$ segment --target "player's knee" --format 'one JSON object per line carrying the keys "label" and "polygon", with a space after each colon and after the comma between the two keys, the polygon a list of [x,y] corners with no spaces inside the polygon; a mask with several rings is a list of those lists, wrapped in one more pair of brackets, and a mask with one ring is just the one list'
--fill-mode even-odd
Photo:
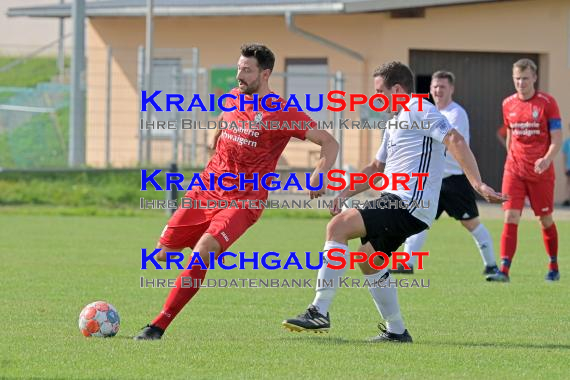
{"label": "player's knee", "polygon": [[[197,247],[193,249],[193,255],[199,254],[200,256],[201,261],[207,266],[209,265],[210,261],[210,250],[203,246],[195,246]],[[215,251],[213,255],[216,255]]]}
{"label": "player's knee", "polygon": [[554,222],[552,215],[553,214],[548,214],[550,215],[541,216],[538,218],[541,225],[543,229],[546,229],[550,227]]}
{"label": "player's knee", "polygon": [[[379,270],[377,269],[372,268],[372,267],[367,259],[365,262],[359,262],[358,264],[361,271],[363,275],[373,275],[379,272]],[[375,256],[373,260],[375,265],[378,266],[382,266],[384,263],[384,259],[379,256]]]}
{"label": "player's knee", "polygon": [[335,241],[341,238],[343,234],[342,235],[343,227],[343,219],[342,214],[340,214],[336,216],[327,224],[326,233],[327,231],[327,240],[335,240]]}
{"label": "player's knee", "polygon": [[202,260],[206,267],[208,267],[210,263],[210,252],[208,251],[198,251]]}
{"label": "player's knee", "polygon": [[478,217],[473,218],[468,220],[462,220],[461,222],[463,226],[471,232],[472,231],[476,229],[480,224],[480,222]]}
{"label": "player's knee", "polygon": [[166,260],[166,251],[162,250],[156,255],[156,260],[161,262],[165,262]]}
{"label": "player's knee", "polygon": [[182,252],[183,248],[171,248],[159,243],[158,243],[156,247],[156,248],[161,250],[156,254],[156,256],[155,257],[157,261],[165,262],[167,259],[167,252]]}
{"label": "player's knee", "polygon": [[216,258],[221,252],[221,248],[220,244],[216,239],[209,235],[207,238],[201,239],[195,247],[194,252],[199,252],[200,255],[203,261],[207,266],[208,264],[209,266],[211,251]]}
{"label": "player's knee", "polygon": [[168,248],[165,246],[159,243],[156,246],[157,249],[161,249],[160,250],[155,257],[157,261],[166,261],[166,255]]}
{"label": "player's knee", "polygon": [[520,220],[520,213],[516,212],[506,212],[504,222],[507,224],[518,224]]}

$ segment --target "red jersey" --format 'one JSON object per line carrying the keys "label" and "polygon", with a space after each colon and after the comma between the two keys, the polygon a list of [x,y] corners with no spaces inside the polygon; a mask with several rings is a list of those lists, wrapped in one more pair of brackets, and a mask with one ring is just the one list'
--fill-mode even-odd
{"label": "red jersey", "polygon": [[560,113],[555,99],[544,92],[536,91],[534,96],[527,100],[521,100],[516,93],[503,100],[503,123],[511,132],[510,145],[505,165],[505,169],[519,176],[532,180],[538,180],[547,177],[554,177],[554,168],[552,164],[544,173],[538,174],[534,172],[535,161],[546,154],[551,143],[549,123],[555,120],[560,120]]}
{"label": "red jersey", "polygon": [[[261,179],[266,173],[274,172],[279,158],[289,141],[293,136],[303,141],[308,130],[316,126],[315,122],[305,113],[293,108],[286,111],[282,111],[286,101],[281,98],[271,101],[281,103],[279,110],[271,112],[263,109],[259,100],[258,111],[254,111],[254,105],[245,103],[243,112],[239,111],[240,107],[239,91],[236,87],[230,93],[235,95],[237,99],[226,98],[225,108],[238,107],[233,112],[224,112],[222,119],[225,123],[221,123],[222,131],[217,142],[216,152],[207,165],[201,176],[206,188],[210,189],[210,182],[209,173],[214,173],[217,180],[222,173],[232,173],[236,175],[236,179],[225,177],[222,181],[225,187],[237,186],[235,190],[222,190],[216,183],[212,186],[215,190],[199,190],[195,193],[207,199],[239,200],[244,199],[266,200],[269,192],[261,186]],[[243,190],[239,191],[239,173],[244,173],[246,179],[253,179],[253,173],[258,173],[258,190],[254,189],[254,183],[246,183]],[[252,100],[252,96],[246,96],[245,100]]]}

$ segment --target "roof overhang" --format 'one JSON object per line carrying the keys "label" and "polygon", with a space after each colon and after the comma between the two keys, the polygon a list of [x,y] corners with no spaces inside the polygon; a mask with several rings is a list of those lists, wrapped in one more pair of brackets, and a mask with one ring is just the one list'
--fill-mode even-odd
{"label": "roof overhang", "polygon": [[[294,1],[270,1],[264,2],[229,0],[225,3],[218,1],[216,6],[214,2],[189,1],[186,6],[182,0],[163,0],[156,2],[153,8],[153,15],[159,17],[220,16],[283,15],[287,13],[304,14],[366,13],[371,12],[381,12],[413,8],[435,7],[459,5],[487,2],[494,2],[498,0],[402,0],[398,1],[388,0],[355,0],[333,1],[308,1],[304,2]],[[107,1],[87,2],[85,11],[86,17],[144,17],[147,9],[145,0],[118,1]],[[14,7],[8,9],[7,16],[14,17],[66,18],[71,16],[71,4],[60,4],[25,7]]]}
{"label": "roof overhang", "polygon": [[[317,4],[309,4],[301,6],[294,4],[255,6],[232,5],[222,6],[154,6],[153,11],[153,15],[157,17],[173,17],[195,16],[270,15],[282,15],[289,12],[308,14],[319,14],[342,13],[344,9],[343,3]],[[126,6],[121,8],[115,7],[100,7],[92,8],[87,5],[86,12],[86,17],[145,17],[147,9],[146,6]],[[6,14],[10,17],[70,17],[71,13],[71,5],[64,7],[47,7],[10,8]]]}

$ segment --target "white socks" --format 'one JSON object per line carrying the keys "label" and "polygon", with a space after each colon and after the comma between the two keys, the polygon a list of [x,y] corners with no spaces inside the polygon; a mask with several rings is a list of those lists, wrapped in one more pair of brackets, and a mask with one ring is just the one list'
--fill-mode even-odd
{"label": "white socks", "polygon": [[[323,251],[323,264],[318,273],[316,290],[316,294],[313,302],[312,303],[318,310],[322,314],[326,316],[339,284],[339,277],[342,277],[345,272],[348,265],[341,269],[337,270],[327,267],[327,251],[334,248],[343,249],[345,254],[343,256],[339,253],[333,253],[332,255],[336,257],[345,256],[348,251],[348,246],[334,241],[326,241]],[[332,282],[333,286],[331,287],[327,286]]]}
{"label": "white socks", "polygon": [[404,251],[411,255],[410,260],[407,261],[408,266],[416,266],[417,256],[411,256],[413,252],[421,252],[422,248],[427,237],[427,230],[423,230],[423,231],[415,235],[410,236],[406,239],[404,247]]}
{"label": "white socks", "polygon": [[401,334],[405,331],[405,326],[400,311],[397,294],[397,290],[395,286],[388,287],[391,278],[388,272],[384,269],[373,275],[365,275],[364,277],[373,285],[369,287],[370,293],[379,312],[382,317],[387,323],[387,330],[392,333]]}
{"label": "white socks", "polygon": [[[481,257],[485,266],[492,266],[496,265],[492,239],[489,232],[485,226],[481,222],[471,233],[472,236],[480,252]],[[427,229],[417,234],[409,237],[408,237],[405,243],[404,251],[410,254],[421,251],[424,243],[427,237]],[[413,256],[407,263],[410,266],[416,267],[417,257]]]}
{"label": "white socks", "polygon": [[479,249],[481,257],[483,261],[485,266],[492,266],[496,265],[493,247],[492,239],[489,232],[483,224],[479,224],[471,233],[471,234]]}
{"label": "white socks", "polygon": [[[400,309],[397,296],[397,290],[395,286],[388,287],[390,276],[386,269],[384,269],[372,275],[364,275],[365,279],[372,285],[368,289],[381,316],[387,323],[387,327],[388,331],[398,334],[402,334],[405,330],[405,326],[400,313]],[[339,284],[339,278],[344,275],[347,265],[344,269],[337,270],[327,267],[326,255],[328,250],[335,248],[344,250],[345,254],[348,252],[348,246],[334,241],[326,241],[324,248],[324,254],[323,265],[318,271],[316,294],[312,303],[318,310],[322,314],[326,316]],[[339,257],[341,253],[334,253],[333,255]],[[328,286],[332,280],[333,287]]]}

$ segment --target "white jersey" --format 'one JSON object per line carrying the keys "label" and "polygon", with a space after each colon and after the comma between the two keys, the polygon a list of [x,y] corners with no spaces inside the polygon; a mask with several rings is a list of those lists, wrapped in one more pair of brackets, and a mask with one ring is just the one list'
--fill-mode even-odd
{"label": "white jersey", "polygon": [[[404,129],[399,128],[391,129],[386,129],[381,146],[376,155],[378,161],[386,163],[384,172],[391,181],[393,173],[407,173],[411,178],[407,185],[409,190],[405,189],[403,185],[398,184],[396,190],[392,190],[392,183],[383,191],[395,194],[410,205],[409,212],[415,217],[430,226],[435,218],[438,206],[439,197],[445,164],[445,147],[442,142],[446,135],[452,128],[446,118],[430,103],[424,100],[422,101],[423,111],[419,111],[418,99],[413,98],[407,105],[410,111],[400,111],[396,118],[399,125],[415,125],[420,127]],[[423,178],[423,190],[418,190],[418,177],[411,177],[412,173],[425,173],[429,173],[428,178]],[[422,204],[428,208],[414,207],[412,202]]]}
{"label": "white jersey", "polygon": [[[446,117],[451,126],[457,130],[463,137],[469,146],[470,135],[469,132],[469,120],[466,111],[458,104],[452,101],[448,106],[438,111]],[[448,151],[446,154],[446,164],[444,174],[444,178],[453,175],[459,175],[463,174],[463,171],[458,163]]]}

